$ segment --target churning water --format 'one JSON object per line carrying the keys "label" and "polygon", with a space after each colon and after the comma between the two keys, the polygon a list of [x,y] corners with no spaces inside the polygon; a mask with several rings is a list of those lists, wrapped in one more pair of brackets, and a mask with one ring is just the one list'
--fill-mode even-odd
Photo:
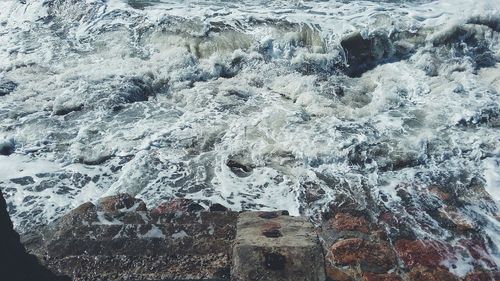
{"label": "churning water", "polygon": [[83,202],[119,192],[131,193],[152,206],[170,198],[183,197],[220,203],[234,209],[283,209],[320,219],[323,211],[332,206],[347,206],[376,216],[383,208],[398,213],[416,235],[452,241],[456,235],[435,217],[444,199],[434,196],[436,188],[445,193],[460,219],[475,225],[499,265],[500,227],[499,217],[500,183],[500,12],[497,0],[385,1],[281,1],[79,0],[1,0],[0,9],[0,187],[6,196],[17,229],[25,230],[51,221]]}

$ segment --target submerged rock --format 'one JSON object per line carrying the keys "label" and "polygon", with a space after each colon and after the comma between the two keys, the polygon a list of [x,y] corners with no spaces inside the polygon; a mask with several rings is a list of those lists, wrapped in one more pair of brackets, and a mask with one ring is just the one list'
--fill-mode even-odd
{"label": "submerged rock", "polygon": [[0,140],[0,155],[8,156],[15,152],[15,142],[11,139],[7,140]]}
{"label": "submerged rock", "polygon": [[137,211],[146,211],[146,207],[145,203],[141,200],[135,198],[128,194],[118,194],[116,195],[110,196],[102,198],[98,201],[97,209],[98,211],[109,212],[124,210]]}
{"label": "submerged rock", "polygon": [[370,38],[363,38],[361,34],[355,33],[343,39],[341,45],[344,50],[345,51],[348,65],[347,71],[348,75],[356,77],[359,76],[366,71],[376,66],[377,62],[382,59],[390,56],[393,52],[392,45],[388,37],[381,34],[377,36],[374,35]]}
{"label": "submerged rock", "polygon": [[229,209],[224,206],[220,204],[216,203],[214,204],[212,204],[209,208],[210,211],[213,212],[220,212],[229,211],[227,210]]}
{"label": "submerged rock", "polygon": [[17,87],[18,86],[17,83],[13,82],[14,81],[7,80],[3,78],[0,78],[0,96],[4,96],[9,94],[14,91]]}

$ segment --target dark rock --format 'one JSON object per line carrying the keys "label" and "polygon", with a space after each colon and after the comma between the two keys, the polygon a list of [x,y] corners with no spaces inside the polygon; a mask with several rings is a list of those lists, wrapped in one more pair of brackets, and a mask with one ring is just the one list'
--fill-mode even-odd
{"label": "dark rock", "polygon": [[9,94],[14,91],[17,87],[18,86],[15,82],[1,78],[0,81],[0,96],[4,96]]}
{"label": "dark rock", "polygon": [[497,267],[493,257],[490,254],[486,245],[486,242],[480,237],[472,237],[468,239],[462,239],[458,241],[460,245],[466,248],[469,252],[473,259],[480,261],[489,267],[493,268]]}
{"label": "dark rock", "polygon": [[53,108],[53,111],[54,115],[60,115],[58,116],[66,115],[72,112],[81,111],[84,107],[83,103],[75,106],[58,106]]}
{"label": "dark rock", "polygon": [[15,152],[15,144],[13,140],[0,140],[0,155],[8,156]]}
{"label": "dark rock", "polygon": [[343,193],[339,193],[336,197],[331,203],[330,201],[328,208],[322,213],[322,217],[324,220],[328,220],[334,217],[337,213],[342,212],[351,213],[355,212],[358,213],[362,213],[366,210],[357,203],[352,197]]}
{"label": "dark rock", "polygon": [[32,243],[32,251],[40,255],[49,268],[70,275],[80,281],[103,280],[115,281],[120,280],[162,280],[228,278],[231,264],[232,242],[235,238],[237,213],[233,212],[188,212],[189,206],[193,206],[191,200],[173,200],[178,204],[164,205],[171,208],[151,213],[141,207],[143,202],[126,194],[120,194],[101,199],[96,207],[90,201],[81,205],[49,226],[42,234],[42,242]]}
{"label": "dark rock", "polygon": [[279,214],[276,212],[263,212],[258,215],[260,218],[267,219],[273,219],[279,217]]}
{"label": "dark rock", "polygon": [[347,74],[355,77],[359,76],[366,71],[375,67],[378,62],[379,61],[393,54],[392,45],[387,36],[382,34],[374,35],[369,38],[363,38],[358,32],[343,39],[341,45],[346,54],[348,66]]}
{"label": "dark rock", "polygon": [[407,239],[416,239],[416,235],[413,230],[411,225],[403,218],[397,214],[387,210],[380,212],[379,219],[379,224],[389,226],[389,236],[393,238],[402,239],[402,238]]}
{"label": "dark rock", "polygon": [[95,205],[90,202],[86,202],[88,203],[84,203],[57,220],[57,226],[60,228],[71,228],[75,225],[86,224],[84,225],[89,225],[92,223],[97,221],[97,209]]}
{"label": "dark rock", "polygon": [[324,197],[325,192],[322,187],[318,184],[314,182],[304,182],[306,183],[301,183],[301,190],[300,197],[307,203],[312,203]]}
{"label": "dark rock", "polygon": [[199,204],[196,203],[192,203],[188,205],[187,211],[190,212],[195,212],[204,211],[205,209],[204,207]]}
{"label": "dark rock", "polygon": [[228,209],[224,206],[220,204],[216,203],[214,204],[213,204],[209,207],[209,211],[214,212],[221,212],[228,211]]}
{"label": "dark rock", "polygon": [[16,178],[14,178],[10,180],[12,182],[16,184],[23,185],[23,186],[31,184],[34,184],[35,182],[32,177],[28,176],[24,176],[26,177]]}
{"label": "dark rock", "polygon": [[226,165],[230,168],[232,172],[238,176],[243,177],[249,176],[247,175],[252,172],[253,168],[251,166],[240,163],[235,160],[228,160],[226,163]]}
{"label": "dark rock", "polygon": [[58,276],[53,273],[41,265],[35,256],[27,254],[23,245],[21,244],[19,235],[13,230],[13,225],[7,212],[6,201],[0,191],[0,249],[0,276],[2,280],[17,281],[25,281],[32,280],[49,281],[70,280],[68,277]]}

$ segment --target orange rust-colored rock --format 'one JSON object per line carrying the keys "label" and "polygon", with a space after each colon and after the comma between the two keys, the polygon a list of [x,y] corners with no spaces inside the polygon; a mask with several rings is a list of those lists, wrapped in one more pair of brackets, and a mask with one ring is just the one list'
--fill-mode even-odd
{"label": "orange rust-colored rock", "polygon": [[444,201],[450,199],[450,195],[446,192],[443,191],[440,187],[435,185],[430,185],[429,188],[430,193],[434,194],[437,197]]}
{"label": "orange rust-colored rock", "polygon": [[400,281],[402,280],[401,277],[393,273],[383,274],[365,273],[364,272],[362,281]]}
{"label": "orange rust-colored rock", "polygon": [[440,264],[442,260],[447,257],[447,253],[449,253],[449,249],[445,245],[441,243],[436,241],[426,240],[411,240],[401,239],[396,241],[395,245],[395,249],[397,253],[407,266],[411,267],[419,265],[423,266],[434,267]]}
{"label": "orange rust-colored rock", "polygon": [[500,280],[500,272],[496,271],[497,272],[479,271],[477,272],[472,272],[468,274],[467,275],[464,280],[465,281],[491,281]]}
{"label": "orange rust-colored rock", "polygon": [[332,262],[342,265],[360,265],[364,271],[377,272],[381,273],[386,272],[394,266],[396,261],[396,257],[389,245],[385,242],[380,241],[376,242],[364,240],[359,238],[351,238],[349,239],[341,240],[335,243],[331,247],[331,256],[329,256]]}
{"label": "orange rust-colored rock", "polygon": [[473,221],[467,217],[463,214],[453,208],[446,206],[438,209],[440,217],[444,219],[446,219],[450,221],[455,225],[457,229],[461,231],[465,231],[474,230],[477,226],[474,221]]}
{"label": "orange rust-colored rock", "polygon": [[353,280],[353,278],[345,272],[335,267],[327,265],[325,269],[327,278],[328,281],[349,281]]}
{"label": "orange rust-colored rock", "polygon": [[335,216],[331,221],[331,225],[337,229],[337,230],[350,231],[359,231],[364,233],[368,233],[369,231],[369,225],[367,221],[362,217],[356,217],[351,215],[347,213],[339,213],[335,215]]}
{"label": "orange rust-colored rock", "polygon": [[430,268],[424,267],[414,267],[409,273],[408,276],[408,281],[458,281],[459,279],[447,270],[439,267]]}

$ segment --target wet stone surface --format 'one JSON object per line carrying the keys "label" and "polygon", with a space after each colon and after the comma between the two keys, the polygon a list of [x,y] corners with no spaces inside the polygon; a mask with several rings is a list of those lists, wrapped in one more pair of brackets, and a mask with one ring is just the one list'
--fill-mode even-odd
{"label": "wet stone surface", "polygon": [[[499,272],[492,255],[480,236],[471,235],[458,241],[458,245],[437,240],[418,238],[403,231],[392,233],[391,225],[398,225],[398,215],[383,211],[378,216],[370,217],[365,212],[336,209],[319,225],[314,226],[307,217],[290,217],[286,211],[258,212],[233,212],[218,204],[200,203],[185,199],[173,199],[149,210],[143,201],[125,193],[102,198],[95,204],[87,201],[56,221],[33,232],[23,234],[22,242],[30,252],[38,256],[41,261],[54,272],[71,276],[75,281],[100,280],[221,280],[244,281],[260,280],[355,281],[456,281],[484,281],[499,280]],[[465,253],[474,260],[474,267],[460,276],[455,275],[461,256]],[[26,196],[26,203],[32,202],[32,198]]]}
{"label": "wet stone surface", "polygon": [[[322,242],[325,254],[325,270],[328,281],[352,281],[356,280],[371,281],[394,281],[398,280],[421,281],[488,280],[498,280],[498,270],[491,260],[491,255],[481,239],[475,239],[470,236],[459,241],[459,246],[439,240],[425,239],[419,239],[415,234],[405,230],[403,222],[396,214],[384,211],[381,212],[377,219],[368,217],[365,212],[353,211],[349,212],[344,209],[334,209],[328,220],[323,221],[319,235]],[[477,270],[458,277],[452,270],[457,269],[464,270],[459,262],[461,255],[473,257]],[[464,249],[468,250],[464,255]]]}
{"label": "wet stone surface", "polygon": [[229,211],[210,212],[206,211],[188,211],[182,208],[183,204],[176,202],[165,203],[164,205],[176,205],[178,209],[173,208],[158,210],[148,210],[142,201],[126,194],[117,195],[103,198],[95,205],[90,202],[83,204],[44,229],[37,235],[32,235],[25,243],[29,250],[37,255],[51,270],[69,275],[75,280],[141,280],[186,279],[202,280],[213,279],[228,279],[231,259],[231,243],[235,237],[237,213]]}

